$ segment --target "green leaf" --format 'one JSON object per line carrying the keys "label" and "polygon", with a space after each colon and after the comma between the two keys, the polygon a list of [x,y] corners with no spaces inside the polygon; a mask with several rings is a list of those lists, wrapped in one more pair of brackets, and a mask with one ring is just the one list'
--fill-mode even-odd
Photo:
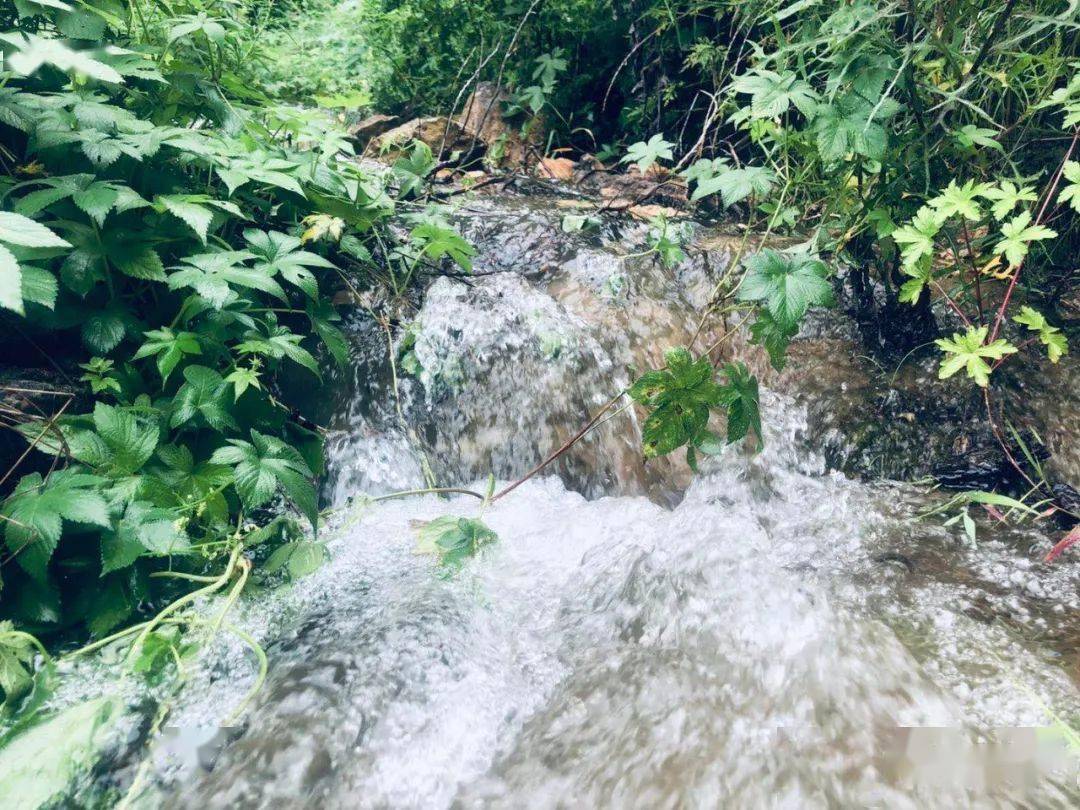
{"label": "green leaf", "polygon": [[318,524],[317,499],[313,481],[314,475],[298,451],[281,440],[251,429],[251,443],[242,440],[230,439],[228,445],[218,449],[211,457],[211,463],[234,466],[234,485],[246,508],[254,509],[267,503],[279,486],[316,529]]}
{"label": "green leaf", "polygon": [[95,354],[106,354],[116,347],[124,338],[126,331],[125,319],[112,309],[93,312],[83,323],[81,333],[84,344]]}
{"label": "green leaf", "polygon": [[1025,211],[1013,218],[1010,222],[1003,224],[1001,228],[1002,238],[994,248],[994,254],[1003,254],[1011,267],[1017,267],[1022,263],[1029,250],[1030,242],[1054,238],[1059,234],[1055,231],[1040,225],[1030,225],[1031,217],[1030,213]]}
{"label": "green leaf", "polygon": [[317,299],[319,294],[317,281],[310,268],[334,269],[334,265],[318,254],[300,249],[301,239],[274,231],[268,232],[250,229],[243,233],[257,259],[253,269],[269,276],[279,274],[287,281],[300,289],[311,299]]}
{"label": "green leaf", "polygon": [[86,701],[60,710],[11,737],[0,752],[0,805],[13,810],[28,810],[50,806],[56,807],[77,804],[69,799],[72,785],[79,776],[91,772],[115,743],[117,728],[116,720],[123,712],[121,698],[109,696]]}
{"label": "green leaf", "polygon": [[1080,213],[1080,162],[1076,161],[1068,161],[1064,164],[1063,173],[1064,179],[1070,182],[1063,186],[1059,194],[1058,201],[1062,204],[1069,203],[1075,212]]}
{"label": "green leaf", "polygon": [[72,201],[92,219],[99,227],[103,225],[108,214],[113,208],[118,198],[118,193],[110,184],[99,182],[95,182],[83,190],[75,192],[72,196]]}
{"label": "green leaf", "polygon": [[259,390],[262,388],[259,378],[258,372],[253,368],[239,366],[225,377],[225,381],[233,385],[234,391],[234,401],[238,400],[245,391],[250,387]]}
{"label": "green leaf", "polygon": [[324,564],[327,558],[326,546],[322,543],[309,541],[296,541],[282,544],[268,557],[261,569],[267,573],[275,573],[283,569],[287,572],[290,578],[294,580],[312,573]]}
{"label": "green leaf", "polygon": [[991,367],[987,364],[986,359],[1000,360],[1003,356],[1017,352],[1016,348],[1003,339],[998,339],[986,345],[988,326],[969,327],[964,334],[954,333],[951,339],[938,339],[934,342],[947,356],[941,363],[938,375],[940,379],[949,378],[962,369],[966,370],[968,376],[982,387],[987,387]]}
{"label": "green leaf", "polygon": [[806,82],[801,80],[792,71],[786,71],[782,74],[763,69],[756,69],[735,79],[731,86],[735,92],[752,95],[750,109],[752,119],[771,119],[783,115],[792,105],[805,115],[810,115],[817,106],[817,94]]}
{"label": "green leaf", "polygon": [[959,187],[953,179],[940,195],[928,201],[928,205],[935,209],[941,218],[946,218],[957,214],[970,221],[976,221],[982,218],[982,211],[975,198],[984,195],[988,188],[983,184],[978,184],[970,180],[963,185]]}
{"label": "green leaf", "polygon": [[619,162],[635,164],[642,176],[646,173],[648,169],[660,160],[673,160],[672,148],[674,144],[665,140],[662,134],[655,134],[646,142],[638,142],[633,144],[628,148],[627,153]]}
{"label": "green leaf", "polygon": [[430,554],[435,556],[441,565],[455,565],[460,564],[486,546],[498,541],[498,535],[479,520],[453,516],[446,516],[415,524],[414,529],[417,539],[416,552],[422,554]]}
{"label": "green leaf", "polygon": [[229,384],[214,370],[203,366],[189,365],[182,370],[185,382],[178,391],[172,402],[172,413],[170,417],[170,426],[174,428],[186,425],[199,416],[214,430],[222,432],[226,429],[237,429],[237,424],[231,412],[231,404],[229,394]]}
{"label": "green leaf", "polygon": [[202,243],[206,245],[207,233],[213,217],[212,212],[203,205],[190,200],[189,195],[159,195],[155,197],[155,204],[184,222],[198,237]]}
{"label": "green leaf", "polygon": [[147,340],[137,351],[132,359],[136,360],[156,355],[156,364],[164,386],[169,376],[183,357],[203,354],[197,333],[185,331],[175,332],[168,326],[159,330],[152,330],[145,333]]}
{"label": "green leaf", "polygon": [[1057,363],[1063,355],[1068,353],[1067,339],[1060,329],[1049,324],[1043,315],[1029,306],[1022,306],[1020,314],[1013,317],[1014,322],[1024,325],[1030,330],[1038,333],[1039,341],[1047,347],[1048,357],[1052,363]]}
{"label": "green leaf", "polygon": [[70,243],[56,235],[53,231],[28,217],[12,212],[0,211],[0,242],[33,248],[71,248]]}
{"label": "green leaf", "polygon": [[767,195],[771,190],[776,180],[776,176],[772,170],[764,167],[747,167],[732,169],[724,166],[713,176],[699,179],[691,200],[696,201],[713,194],[720,193],[724,206],[728,207],[752,195],[760,198]]}
{"label": "green leaf", "polygon": [[216,308],[220,309],[234,297],[232,287],[244,289],[255,289],[270,294],[283,301],[289,301],[283,289],[273,277],[275,270],[265,265],[257,268],[248,267],[241,263],[255,257],[250,251],[221,251],[214,253],[207,253],[184,257],[180,266],[168,277],[168,284],[173,289],[191,287]]}
{"label": "green leaf", "polygon": [[646,372],[628,390],[628,394],[651,411],[642,426],[643,453],[646,459],[667,454],[687,444],[697,444],[706,433],[711,409],[721,405],[721,389],[713,380],[713,368],[707,356],[694,360],[686,348],[674,348],[665,353],[667,368],[663,370]]}
{"label": "green leaf", "polygon": [[1027,186],[1020,188],[1010,181],[1003,181],[997,186],[984,184],[981,193],[984,198],[994,201],[990,211],[996,220],[1002,220],[1012,212],[1017,204],[1024,202],[1032,202],[1037,200],[1037,195],[1033,187]]}
{"label": "green leaf", "polygon": [[727,383],[722,389],[722,401],[728,408],[727,435],[727,443],[732,443],[745,437],[750,429],[754,431],[759,448],[764,446],[760,414],[758,379],[749,372],[743,363],[728,363],[724,368],[724,372],[727,377]]}
{"label": "green leaf", "polygon": [[412,148],[412,152],[399,158],[394,162],[392,170],[399,183],[399,192],[402,197],[406,197],[419,193],[423,188],[425,179],[435,167],[436,162],[431,149],[427,144],[421,141],[415,141]]}
{"label": "green leaf", "polygon": [[743,263],[747,271],[739,291],[739,300],[765,302],[772,317],[781,328],[789,331],[795,329],[810,306],[830,306],[833,301],[832,287],[827,279],[828,269],[820,260],[806,254],[786,254],[767,248],[746,258]]}
{"label": "green leaf", "polygon": [[343,368],[349,365],[349,342],[342,331],[334,325],[333,321],[339,321],[340,317],[332,306],[324,303],[308,302],[307,313],[313,329],[326,346],[336,363]]}
{"label": "green leaf", "polygon": [[935,239],[945,219],[938,211],[927,204],[919,209],[910,224],[897,228],[892,232],[891,237],[901,248],[902,261],[905,268],[914,267],[921,261],[932,257],[935,249]]}
{"label": "green leaf", "polygon": [[797,329],[781,325],[768,310],[760,310],[754,322],[750,327],[751,338],[750,344],[763,346],[768,354],[772,366],[777,372],[782,371],[786,363],[786,352],[791,340],[795,336]]}
{"label": "green leaf", "polygon": [[981,146],[993,149],[1000,152],[1004,151],[1003,147],[995,138],[998,131],[991,129],[968,124],[953,132],[953,137],[962,148],[971,148],[975,146]]}
{"label": "green leaf", "polygon": [[63,521],[87,523],[108,528],[110,524],[107,504],[99,493],[104,481],[97,476],[79,473],[70,468],[54,472],[46,482],[37,472],[24,476],[0,509],[0,513],[7,517],[4,521],[5,539],[9,550],[23,569],[38,582],[45,583],[47,565],[61,538]]}
{"label": "green leaf", "polygon": [[87,52],[74,50],[61,40],[30,34],[6,33],[0,35],[0,39],[13,46],[17,51],[8,56],[7,64],[15,73],[28,76],[34,73],[42,66],[48,64],[64,72],[84,75],[102,82],[117,84],[123,83],[123,76],[112,67],[90,56]]}
{"label": "green leaf", "polygon": [[424,223],[411,230],[410,239],[418,245],[423,254],[435,260],[448,257],[468,273],[472,270],[472,257],[476,255],[475,249],[454,230],[449,228],[441,227],[433,223]]}
{"label": "green leaf", "polygon": [[156,421],[140,418],[134,410],[109,405],[102,402],[97,402],[93,414],[94,430],[107,449],[107,471],[112,475],[129,475],[139,470],[149,460],[157,446],[160,436]]}
{"label": "green leaf", "polygon": [[23,271],[15,257],[6,247],[0,244],[0,307],[14,311],[20,315],[24,313],[23,277]]}
{"label": "green leaf", "polygon": [[10,620],[0,621],[0,688],[5,694],[4,706],[9,706],[29,690],[32,684],[33,664],[38,651],[36,646],[27,634],[17,631]]}
{"label": "green leaf", "polygon": [[878,162],[883,158],[888,140],[887,134],[880,122],[896,109],[883,104],[876,108],[858,94],[851,93],[835,100],[832,104],[819,106],[814,117],[814,129],[818,151],[826,165],[839,163],[850,155],[861,156]]}
{"label": "green leaf", "polygon": [[163,264],[157,252],[150,248],[145,248],[133,253],[125,253],[110,257],[119,271],[130,277],[138,279],[165,282],[167,278]]}

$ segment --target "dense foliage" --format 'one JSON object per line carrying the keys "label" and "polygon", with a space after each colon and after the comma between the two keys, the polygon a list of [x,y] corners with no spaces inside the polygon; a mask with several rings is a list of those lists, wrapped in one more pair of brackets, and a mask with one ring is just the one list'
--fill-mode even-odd
{"label": "dense foliage", "polygon": [[[614,169],[680,188],[703,213],[738,218],[750,233],[787,235],[790,248],[749,251],[719,281],[699,327],[734,314],[778,370],[810,307],[833,304],[836,272],[843,267],[872,348],[895,359],[936,343],[942,379],[963,373],[985,393],[987,417],[996,432],[990,382],[1001,363],[1040,356],[1055,364],[1068,352],[1066,293],[1075,293],[1080,204],[1078,11],[1067,0],[824,1],[812,0],[538,0],[515,2],[448,0],[17,0],[0,14],[0,328],[16,353],[79,369],[79,390],[51,412],[5,408],[3,424],[22,432],[35,454],[1,483],[0,687],[9,699],[27,690],[37,635],[103,637],[134,621],[147,655],[170,648],[161,619],[196,593],[244,587],[254,558],[264,572],[298,576],[318,565],[320,437],[290,406],[284,382],[301,374],[317,380],[323,359],[348,359],[330,294],[372,282],[404,296],[420,268],[446,263],[468,272],[473,249],[423,200],[436,169],[455,163],[420,142],[401,152],[378,178],[361,169],[339,124],[345,112],[448,113],[483,79],[510,91],[498,113],[513,122],[544,121],[547,154],[594,155]],[[690,465],[721,446],[709,420],[720,414],[728,441],[761,436],[757,381],[742,364],[714,365],[712,345],[671,348],[665,367],[645,374],[627,393],[644,410],[643,441],[646,458],[684,448]],[[457,560],[493,539],[482,523],[435,522],[420,539],[427,550]],[[681,260],[685,230],[662,215],[654,219],[648,243],[665,264]],[[387,189],[415,204],[403,244],[381,226],[396,206]],[[598,212],[566,214],[565,231],[595,227]]]}
{"label": "dense foliage", "polygon": [[[285,20],[322,19],[327,36],[355,59],[351,74],[380,111],[446,111],[462,98],[459,89],[482,79],[499,81],[512,91],[502,114],[543,110],[556,133],[548,143],[567,150],[621,158],[644,172],[666,167],[690,185],[691,199],[710,209],[728,209],[757,230],[798,236],[803,254],[855,268],[850,281],[868,316],[863,323],[873,348],[898,358],[934,337],[931,304],[951,309],[960,335],[939,345],[947,354],[959,339],[972,342],[985,322],[987,351],[1019,310],[1004,311],[1022,297],[1047,327],[1030,326],[1055,362],[1066,349],[1063,333],[1046,331],[1071,314],[1060,307],[1074,285],[1080,169],[1070,142],[1077,126],[1078,11],[1066,0],[1011,0],[1003,5],[954,0],[943,2],[728,0],[617,3],[556,0],[514,4],[444,0],[359,0],[334,6],[302,1]],[[754,319],[754,334],[778,364],[799,320],[778,315],[774,303]],[[808,263],[786,276],[772,264],[772,282],[802,298]],[[740,285],[738,278],[718,293],[714,310],[725,309]],[[657,245],[677,257],[677,241],[665,230]],[[963,364],[982,385],[981,365]],[[765,266],[747,266],[751,281]],[[341,64],[337,81],[351,73]],[[576,214],[572,228],[586,223]]]}
{"label": "dense foliage", "polygon": [[[5,68],[0,79],[0,327],[9,361],[81,363],[79,402],[93,401],[86,413],[5,409],[5,425],[16,427],[47,462],[8,481],[0,507],[4,545],[0,613],[38,634],[82,626],[98,638],[168,599],[206,569],[217,571],[241,548],[265,547],[263,570],[301,574],[320,562],[316,478],[322,467],[321,437],[297,421],[279,386],[282,374],[320,376],[319,352],[344,362],[347,350],[328,297],[368,255],[361,238],[393,208],[381,185],[345,159],[352,147],[324,115],[281,106],[246,88],[245,76],[257,54],[250,23],[227,2],[19,2],[0,15]],[[5,623],[0,639],[0,685],[9,699],[26,689],[27,640]],[[306,520],[310,533],[289,517],[255,530],[265,511],[283,498]],[[228,569],[246,578],[245,563]]]}

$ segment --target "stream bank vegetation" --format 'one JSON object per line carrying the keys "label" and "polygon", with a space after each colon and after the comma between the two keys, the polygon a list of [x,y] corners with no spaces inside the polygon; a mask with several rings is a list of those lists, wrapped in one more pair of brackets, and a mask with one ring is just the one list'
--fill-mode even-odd
{"label": "stream bank vegetation", "polygon": [[[886,359],[937,350],[941,378],[964,376],[983,400],[987,425],[1024,484],[1019,491],[963,494],[948,504],[973,539],[972,505],[996,517],[1069,512],[994,389],[1001,365],[1061,361],[1078,318],[1076,255],[1080,254],[1080,81],[1076,6],[1063,0],[844,2],[749,0],[463,2],[459,0],[293,0],[16,0],[0,17],[0,330],[13,365],[55,369],[49,383],[16,375],[1,389],[0,421],[22,441],[0,483],[0,685],[8,711],[39,705],[54,655],[79,656],[122,643],[136,672],[178,674],[203,639],[232,629],[226,611],[253,582],[303,576],[323,560],[317,483],[323,467],[321,433],[298,412],[289,387],[317,382],[325,362],[349,362],[333,293],[365,305],[389,333],[399,325],[370,305],[374,295],[404,300],[424,273],[469,274],[474,251],[438,211],[449,196],[523,176],[623,178],[622,191],[565,216],[565,231],[593,228],[610,212],[647,208],[650,248],[665,265],[680,262],[689,236],[678,220],[686,211],[739,222],[746,235],[736,259],[718,282],[691,346],[669,348],[665,367],[646,372],[590,421],[571,444],[627,397],[644,410],[643,455],[684,452],[691,467],[735,440],[763,442],[757,380],[744,364],[719,361],[722,341],[743,325],[779,371],[810,307],[831,306],[841,285],[856,302],[867,345]],[[422,547],[456,561],[495,539],[479,520],[452,519],[418,528]],[[442,115],[373,151],[362,118],[372,110],[397,120]],[[208,621],[189,608],[210,593],[223,595],[221,613]],[[749,251],[751,234],[793,245]],[[356,158],[364,149],[390,166],[380,173]],[[699,336],[731,321],[720,341],[699,346]],[[1080,537],[1074,529],[1052,554],[1058,556]],[[479,110],[479,121],[466,132],[458,120]]]}

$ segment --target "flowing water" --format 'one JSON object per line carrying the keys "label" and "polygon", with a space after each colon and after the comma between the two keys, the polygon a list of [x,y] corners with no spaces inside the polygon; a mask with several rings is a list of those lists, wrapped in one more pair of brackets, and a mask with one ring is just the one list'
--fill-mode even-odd
{"label": "flowing water", "polygon": [[[451,574],[416,553],[411,522],[449,514],[477,516],[477,500],[427,495],[375,503],[353,497],[422,485],[425,463],[443,484],[483,486],[487,471],[511,480],[557,446],[666,346],[687,342],[729,247],[713,247],[671,273],[634,254],[641,228],[572,237],[561,234],[553,201],[477,203],[461,219],[481,250],[473,281],[435,280],[417,317],[417,376],[399,375],[400,421],[382,332],[357,320],[354,365],[323,404],[331,428],[332,470],[325,497],[339,508],[326,532],[332,559],[289,589],[242,602],[232,620],[267,645],[271,676],[238,729],[216,728],[253,682],[251,658],[242,645],[219,641],[171,714],[142,804],[172,808],[711,807],[1074,807],[1079,799],[1076,758],[1053,733],[1033,729],[1080,716],[1077,677],[1078,566],[1038,564],[1052,540],[1036,529],[981,527],[977,548],[920,512],[942,499],[910,485],[848,478],[835,462],[857,453],[843,431],[815,420],[824,391],[774,379],[764,397],[765,449],[731,447],[694,477],[676,461],[642,466],[633,412],[607,422],[546,475],[529,481],[482,513],[500,540]],[[865,388],[852,377],[853,346],[839,321],[813,328],[799,351],[838,402]]]}

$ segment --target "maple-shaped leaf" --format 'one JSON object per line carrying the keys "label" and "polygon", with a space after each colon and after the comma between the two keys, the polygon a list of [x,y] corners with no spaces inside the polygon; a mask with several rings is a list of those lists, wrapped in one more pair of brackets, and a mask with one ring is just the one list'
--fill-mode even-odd
{"label": "maple-shaped leaf", "polygon": [[721,393],[719,385],[713,380],[714,369],[708,358],[704,356],[695,360],[686,348],[674,348],[665,353],[667,367],[661,370],[645,372],[628,390],[630,397],[651,410],[642,427],[643,452],[646,459],[664,455],[697,440],[705,433],[711,409],[721,406]]}
{"label": "maple-shaped leaf", "polygon": [[982,211],[977,201],[978,197],[983,195],[987,188],[984,184],[970,180],[960,186],[953,179],[946,188],[942,190],[941,194],[929,200],[928,205],[935,209],[943,219],[957,214],[970,221],[976,221],[982,218]]}
{"label": "maple-shaped leaf", "polygon": [[988,326],[969,327],[965,333],[954,333],[951,339],[942,338],[935,340],[936,345],[947,355],[940,364],[939,379],[949,378],[962,369],[966,370],[967,375],[981,387],[987,387],[991,368],[986,360],[999,360],[1006,355],[1015,353],[1017,349],[1005,340],[999,338],[987,344]]}
{"label": "maple-shaped leaf", "polygon": [[883,157],[888,141],[887,133],[881,123],[897,111],[895,104],[872,104],[857,93],[850,93],[836,99],[832,104],[819,106],[814,119],[814,129],[818,150],[824,162],[828,165],[836,164],[850,154],[861,156],[877,161]]}
{"label": "maple-shaped leaf", "polygon": [[1030,330],[1036,332],[1041,343],[1046,346],[1049,360],[1053,363],[1057,363],[1063,355],[1068,354],[1068,345],[1066,337],[1059,328],[1052,326],[1041,313],[1029,306],[1022,306],[1020,314],[1013,317],[1014,322],[1024,325]]}
{"label": "maple-shaped leaf", "polygon": [[926,204],[917,211],[910,224],[897,228],[892,232],[891,237],[900,247],[903,266],[913,266],[934,254],[935,240],[945,218],[935,209]]}
{"label": "maple-shaped leaf", "polygon": [[643,176],[658,160],[673,160],[672,148],[674,144],[665,140],[662,134],[655,134],[647,142],[643,141],[632,144],[628,149],[626,154],[619,162],[634,164]]}
{"label": "maple-shaped leaf", "polygon": [[1041,225],[1031,225],[1031,214],[1025,211],[1015,217],[1009,222],[1002,225],[1001,230],[1002,238],[994,248],[994,254],[1003,254],[1011,267],[1017,267],[1022,263],[1029,250],[1030,242],[1054,238],[1058,235],[1056,231]]}
{"label": "maple-shaped leaf", "polygon": [[410,233],[410,239],[420,247],[422,253],[430,258],[437,260],[447,256],[465,271],[472,271],[472,257],[476,255],[475,249],[453,229],[441,226],[431,222],[416,226]]}
{"label": "maple-shaped leaf", "polygon": [[264,434],[252,429],[250,433],[252,442],[230,438],[228,445],[217,449],[210,458],[210,463],[234,466],[234,486],[246,508],[251,509],[267,504],[279,486],[316,529],[318,522],[318,510],[313,473],[297,450],[280,439]]}
{"label": "maple-shaped leaf", "polygon": [[536,60],[536,66],[532,74],[532,78],[540,81],[542,85],[550,90],[553,86],[557,75],[567,69],[568,64],[563,55],[563,48],[555,48],[552,52],[541,54]]}
{"label": "maple-shaped leaf", "polygon": [[279,274],[289,283],[299,288],[312,299],[318,299],[318,284],[311,268],[333,269],[334,265],[323,257],[313,252],[300,249],[302,245],[301,239],[284,233],[273,231],[266,232],[255,229],[244,230],[244,237],[256,258],[253,269],[262,274],[269,276]]}
{"label": "maple-shaped leaf", "polygon": [[189,365],[183,371],[185,382],[177,392],[173,400],[170,425],[175,428],[188,424],[199,415],[214,430],[222,432],[227,428],[236,429],[237,425],[231,413],[229,393],[229,384],[214,370],[205,366]]}
{"label": "maple-shaped leaf", "polygon": [[720,194],[724,206],[728,207],[752,195],[759,198],[767,195],[777,180],[775,173],[768,168],[750,166],[734,169],[723,166],[712,177],[699,177],[695,190],[691,197],[691,201],[697,201],[702,198],[716,193]]}
{"label": "maple-shaped leaf", "polygon": [[167,326],[161,329],[145,332],[147,340],[137,351],[132,359],[135,360],[156,355],[156,364],[164,386],[169,376],[184,356],[203,354],[198,334],[186,331],[177,332]]}
{"label": "maple-shaped leaf", "polygon": [[824,263],[810,255],[783,253],[767,248],[746,258],[743,263],[747,271],[740,287],[738,296],[740,300],[763,302],[773,318],[783,329],[790,330],[795,329],[810,306],[830,306],[833,301],[833,290],[827,278],[828,270]]}
{"label": "maple-shaped leaf", "polygon": [[1064,166],[1063,172],[1063,176],[1069,183],[1063,186],[1058,198],[1060,204],[1069,203],[1075,212],[1080,213],[1080,162],[1074,161],[1067,161]]}
{"label": "maple-shaped leaf", "polygon": [[679,174],[689,182],[699,182],[714,177],[719,174],[729,166],[728,162],[722,158],[709,159],[703,158],[696,161]]}
{"label": "maple-shaped leaf", "polygon": [[751,95],[750,113],[753,118],[770,119],[782,115],[792,106],[805,115],[810,115],[815,109],[818,96],[812,87],[789,70],[781,74],[765,69],[755,69],[736,78],[731,87],[735,92]]}
{"label": "maple-shaped leaf", "polygon": [[46,581],[48,564],[61,538],[63,521],[84,523],[105,527],[110,525],[108,506],[100,491],[106,481],[98,476],[78,472],[75,467],[55,472],[46,480],[38,473],[31,473],[20,480],[12,493],[0,508],[7,547],[18,563],[40,584]]}
{"label": "maple-shaped leaf", "polygon": [[996,186],[985,184],[980,194],[985,198],[993,201],[991,212],[995,219],[1002,220],[1012,212],[1017,205],[1023,202],[1032,202],[1038,199],[1034,189],[1029,186],[1019,187],[1011,181],[1005,180]]}
{"label": "maple-shaped leaf", "polygon": [[759,402],[760,398],[757,378],[751,374],[745,365],[741,362],[725,364],[724,371],[727,381],[721,390],[721,401],[727,408],[728,413],[727,426],[727,442],[732,443],[743,438],[752,430],[760,448],[764,445],[761,423]]}

